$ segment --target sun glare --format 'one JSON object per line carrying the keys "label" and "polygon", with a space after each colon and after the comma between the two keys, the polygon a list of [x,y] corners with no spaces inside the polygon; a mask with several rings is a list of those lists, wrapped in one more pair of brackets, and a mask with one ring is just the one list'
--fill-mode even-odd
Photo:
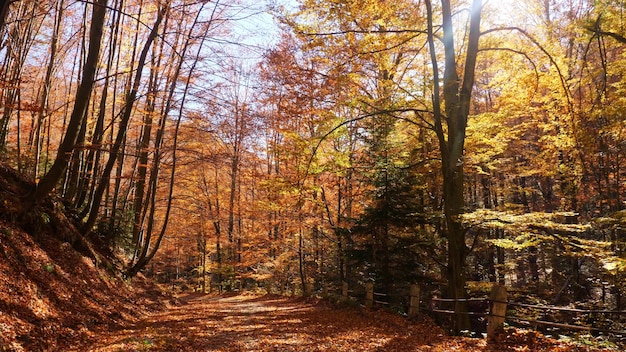
{"label": "sun glare", "polygon": [[483,21],[495,25],[503,26],[518,25],[524,21],[525,14],[529,12],[527,10],[528,5],[525,1],[515,0],[485,0],[483,6]]}

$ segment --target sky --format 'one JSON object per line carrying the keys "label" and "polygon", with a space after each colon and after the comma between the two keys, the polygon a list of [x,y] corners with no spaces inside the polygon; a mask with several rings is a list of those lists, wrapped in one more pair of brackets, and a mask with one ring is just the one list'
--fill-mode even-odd
{"label": "sky", "polygon": [[294,6],[295,0],[243,0],[242,7],[246,9],[242,11],[240,19],[234,23],[234,32],[237,37],[239,43],[243,43],[250,51],[251,56],[262,55],[264,51],[278,42],[280,33],[279,29],[275,20],[269,10],[271,6],[278,6],[282,5],[289,6]]}

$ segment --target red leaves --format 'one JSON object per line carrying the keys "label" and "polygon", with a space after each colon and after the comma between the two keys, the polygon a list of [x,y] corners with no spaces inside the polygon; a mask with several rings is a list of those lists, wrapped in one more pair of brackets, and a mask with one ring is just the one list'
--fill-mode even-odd
{"label": "red leaves", "polygon": [[98,351],[139,350],[145,349],[163,351],[222,351],[226,352],[247,351],[452,351],[588,351],[589,349],[574,346],[547,338],[537,332],[506,329],[491,343],[487,344],[486,340],[448,336],[428,318],[413,322],[402,317],[382,310],[370,310],[339,307],[320,301],[270,296],[257,296],[243,295],[224,297],[191,295],[183,298],[185,304],[154,315],[128,330],[105,334],[97,338],[101,345],[91,350]]}
{"label": "red leaves", "polygon": [[394,314],[378,310],[359,310],[336,307],[325,302],[270,296],[261,297],[244,295],[227,297],[203,296],[196,295],[184,297],[185,304],[154,315],[132,328],[122,331],[104,334],[97,338],[100,343],[93,351],[106,351],[150,349],[164,351],[329,351],[483,351],[487,342],[480,339],[449,337],[429,319],[424,319],[416,323]]}
{"label": "red leaves", "polygon": [[98,268],[88,259],[75,252],[68,243],[62,242],[47,234],[41,234],[36,241],[17,227],[0,221],[0,351],[41,350],[67,350],[67,346],[85,341],[93,335],[93,330],[98,326],[106,326],[109,330],[121,322],[127,322],[146,311],[146,306],[136,305],[138,301],[154,304],[155,300],[146,294],[144,281],[138,279],[134,288],[128,285]]}
{"label": "red leaves", "polygon": [[486,350],[495,352],[518,351],[600,351],[599,349],[595,349],[588,347],[577,346],[561,341],[549,338],[536,331],[530,330],[525,330],[513,328],[506,328],[499,332],[489,343]]}

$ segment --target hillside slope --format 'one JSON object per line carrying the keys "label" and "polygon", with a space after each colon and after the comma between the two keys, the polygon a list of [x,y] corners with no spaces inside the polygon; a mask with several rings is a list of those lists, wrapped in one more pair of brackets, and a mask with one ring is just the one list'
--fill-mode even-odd
{"label": "hillside slope", "polygon": [[[134,321],[144,316],[145,311],[162,307],[163,295],[145,279],[139,277],[130,284],[116,274],[115,262],[109,254],[86,249],[90,244],[80,236],[71,222],[62,212],[62,208],[51,201],[30,210],[27,215],[20,215],[22,201],[32,186],[12,170],[4,165],[0,165],[0,351],[59,351],[80,341],[86,342],[93,336],[91,332],[100,327],[114,328]],[[94,261],[95,254],[100,260]]]}

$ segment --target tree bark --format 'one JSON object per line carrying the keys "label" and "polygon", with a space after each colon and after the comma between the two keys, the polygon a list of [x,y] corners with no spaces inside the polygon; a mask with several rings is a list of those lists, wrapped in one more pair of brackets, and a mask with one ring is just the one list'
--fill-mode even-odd
{"label": "tree bark", "polygon": [[97,187],[92,200],[92,204],[88,219],[82,229],[83,234],[89,232],[96,222],[102,197],[109,183],[110,175],[126,136],[126,131],[128,126],[141,79],[142,74],[148,52],[157,35],[159,26],[165,14],[166,9],[165,7],[159,11],[154,25],[141,52],[137,67],[132,89],[128,93],[126,99],[126,103],[122,118],[120,123],[115,141],[111,148],[109,159],[102,173],[101,180]]}
{"label": "tree bark", "polygon": [[[166,105],[162,112],[161,121],[155,140],[155,153],[150,177],[151,199],[146,201],[150,203],[151,209],[147,219],[148,225],[145,234],[145,239],[141,245],[141,250],[135,262],[130,265],[126,273],[130,277],[134,276],[150,262],[157,252],[164,237],[169,223],[169,217],[172,207],[173,194],[177,160],[177,156],[178,134],[183,116],[183,109],[190,87],[191,77],[197,65],[203,45],[207,37],[203,37],[195,56],[195,60],[190,69],[183,92],[179,107],[178,116],[173,134],[174,138],[172,148],[172,164],[169,179],[169,183],[166,208],[163,218],[163,223],[160,230],[156,235],[156,239],[151,247],[156,202],[155,200],[158,183],[158,171],[160,164],[160,156],[162,152],[163,142],[167,119],[174,102],[174,96],[180,74],[184,63],[187,51],[191,45],[192,31],[199,22],[199,17],[202,12],[202,7],[197,13],[194,21],[188,32],[188,38],[184,45],[179,61],[172,78],[170,82],[169,94],[166,100]],[[161,17],[166,13],[163,10],[158,16]]]}
{"label": "tree bark", "polygon": [[[60,0],[57,4],[55,16],[54,31],[52,35],[50,47],[50,54],[45,76],[42,87],[41,97],[39,99],[41,107],[37,114],[37,122],[32,131],[32,142],[31,146],[34,146],[34,154],[35,160],[33,173],[33,177],[36,179],[39,173],[39,162],[41,155],[41,140],[44,121],[48,112],[49,97],[58,46],[58,40],[63,14],[63,10],[65,5],[63,0]],[[5,0],[4,7],[7,7],[10,2]],[[0,21],[4,20],[4,13],[0,17]],[[0,30],[2,29],[2,25],[0,22]]]}
{"label": "tree bark", "polygon": [[[438,139],[442,162],[444,209],[447,228],[448,252],[447,278],[448,284],[446,295],[456,300],[467,299],[465,263],[467,251],[465,240],[465,231],[459,219],[464,210],[464,190],[463,157],[465,137],[474,80],[475,67],[479,46],[481,0],[474,0],[471,9],[469,31],[462,82],[457,73],[457,55],[454,44],[453,20],[450,0],[442,0],[443,41],[445,56],[445,62],[443,82],[443,107],[439,96],[440,92],[438,72],[438,64],[434,42],[432,3],[426,0],[428,23],[428,42],[433,67],[434,81],[433,107],[436,133]],[[454,329],[456,333],[470,328],[467,302],[456,301],[454,309],[456,313]],[[443,126],[444,120],[447,125],[447,135]]]}
{"label": "tree bark", "polygon": [[103,34],[103,28],[105,20],[107,0],[96,0],[93,5],[93,9],[90,28],[89,41],[89,48],[87,58],[83,67],[83,73],[81,82],[77,90],[73,110],[66,131],[63,141],[60,145],[53,165],[39,183],[32,197],[32,202],[37,203],[47,196],[54,189],[66,170],[72,155],[84,119],[86,114],[94,84],[94,80],[98,64]]}
{"label": "tree bark", "polygon": [[16,0],[4,0],[1,5],[0,8],[0,32],[4,28],[9,11],[10,4]]}

